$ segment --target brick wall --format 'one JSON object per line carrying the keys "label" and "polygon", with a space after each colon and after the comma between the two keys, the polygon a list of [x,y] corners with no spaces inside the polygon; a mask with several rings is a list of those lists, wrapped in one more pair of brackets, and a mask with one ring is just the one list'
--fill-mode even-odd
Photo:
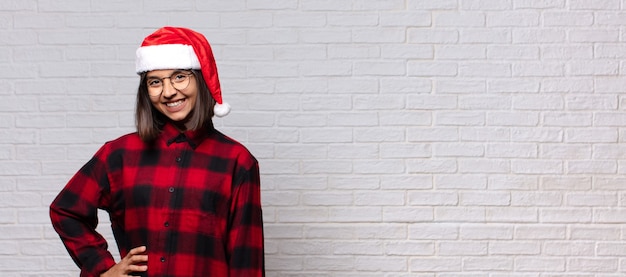
{"label": "brick wall", "polygon": [[[626,178],[625,113],[626,1],[614,0],[296,0],[165,1],[3,0],[0,6],[0,158],[0,276],[76,276],[78,272],[49,223],[47,207],[56,193],[101,144],[133,130],[134,96],[138,79],[134,72],[134,52],[143,37],[163,25],[187,26],[204,33],[213,44],[226,99],[233,107],[232,115],[214,121],[219,129],[246,144],[261,162],[268,276],[571,277],[613,277],[626,275]],[[111,239],[106,215],[101,213],[100,230]]]}

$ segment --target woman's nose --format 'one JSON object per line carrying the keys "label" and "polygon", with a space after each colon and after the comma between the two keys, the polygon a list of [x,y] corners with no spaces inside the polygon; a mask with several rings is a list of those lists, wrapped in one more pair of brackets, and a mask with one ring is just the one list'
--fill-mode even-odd
{"label": "woman's nose", "polygon": [[170,98],[175,95],[177,94],[177,90],[173,87],[172,83],[168,81],[163,81],[163,89],[162,96],[166,98]]}

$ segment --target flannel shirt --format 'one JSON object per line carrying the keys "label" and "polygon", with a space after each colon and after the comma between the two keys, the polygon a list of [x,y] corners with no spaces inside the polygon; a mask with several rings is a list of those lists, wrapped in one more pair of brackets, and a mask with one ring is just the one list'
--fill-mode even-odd
{"label": "flannel shirt", "polygon": [[260,198],[260,181],[257,161],[245,147],[214,129],[180,132],[167,123],[154,144],[145,144],[135,132],[104,144],[93,157],[71,179],[50,205],[51,221],[72,258],[81,270],[80,276],[98,276],[113,266],[115,262],[102,235],[95,230],[98,223],[97,209],[104,209],[109,213],[112,231],[122,258],[133,248],[146,245],[148,258],[148,272],[133,274],[140,276],[163,277],[220,276],[264,276],[264,258],[263,229]]}

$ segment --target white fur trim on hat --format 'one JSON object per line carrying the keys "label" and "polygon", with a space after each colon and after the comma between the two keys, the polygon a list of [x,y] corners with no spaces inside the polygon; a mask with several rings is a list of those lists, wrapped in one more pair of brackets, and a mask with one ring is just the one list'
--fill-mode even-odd
{"label": "white fur trim on hat", "polygon": [[136,54],[136,72],[138,73],[163,69],[201,69],[200,63],[191,45],[175,44],[163,44],[161,45],[144,46],[137,49]]}
{"label": "white fur trim on hat", "polygon": [[231,108],[229,104],[225,102],[224,102],[221,104],[216,103],[214,107],[214,115],[218,117],[223,117],[230,113]]}

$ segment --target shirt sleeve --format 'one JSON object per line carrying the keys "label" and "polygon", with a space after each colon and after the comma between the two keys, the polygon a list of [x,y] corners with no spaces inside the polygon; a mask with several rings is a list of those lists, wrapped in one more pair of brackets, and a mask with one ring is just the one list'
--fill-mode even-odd
{"label": "shirt sleeve", "polygon": [[115,261],[108,249],[107,243],[103,236],[95,230],[98,223],[97,208],[107,209],[110,189],[106,166],[104,146],[97,152],[95,156],[80,169],[71,179],[53,201],[50,206],[50,215],[52,224],[72,258],[81,270],[80,277],[98,276],[114,265]]}
{"label": "shirt sleeve", "polygon": [[249,167],[241,167],[237,170],[234,184],[229,222],[228,239],[229,269],[231,277],[245,276],[250,277],[265,276],[264,269],[264,244],[260,189],[260,181],[258,164],[255,159]]}

